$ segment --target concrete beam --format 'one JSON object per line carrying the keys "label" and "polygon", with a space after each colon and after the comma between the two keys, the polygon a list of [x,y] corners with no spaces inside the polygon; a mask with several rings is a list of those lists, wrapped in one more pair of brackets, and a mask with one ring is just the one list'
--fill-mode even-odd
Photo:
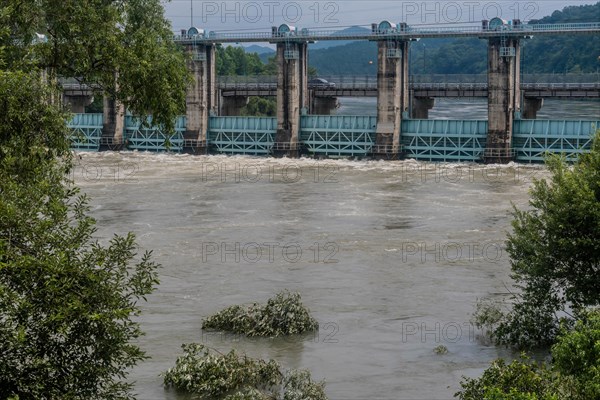
{"label": "concrete beam", "polygon": [[521,111],[520,97],[520,43],[518,38],[505,37],[507,38],[493,38],[488,40],[488,126],[487,143],[484,158],[485,163],[506,163],[512,161],[512,136],[514,113]]}
{"label": "concrete beam", "polygon": [[430,97],[412,97],[411,119],[428,119],[428,115],[429,111],[433,108],[435,103],[435,99]]}
{"label": "concrete beam", "polygon": [[308,44],[304,42],[286,42],[277,44],[278,79],[277,84],[277,129],[274,152],[275,156],[298,156],[299,135],[300,129],[300,116],[303,109],[308,111],[309,105],[308,80]]}
{"label": "concrete beam", "polygon": [[191,55],[191,59],[188,63],[188,68],[192,74],[193,80],[192,84],[188,89],[186,99],[186,131],[183,137],[190,146],[183,147],[192,147],[196,153],[198,148],[205,150],[206,146],[207,134],[209,127],[209,118],[211,114],[216,114],[217,110],[217,96],[216,55],[215,46],[209,44],[203,45],[197,44],[191,44],[186,46],[186,51]]}
{"label": "concrete beam", "polygon": [[400,146],[401,124],[403,113],[407,113],[409,108],[409,87],[408,66],[409,42],[396,40],[378,41],[378,74],[377,78],[378,84],[377,117],[376,146],[373,152],[376,157],[381,154],[389,158],[389,154],[396,154],[400,152]]}

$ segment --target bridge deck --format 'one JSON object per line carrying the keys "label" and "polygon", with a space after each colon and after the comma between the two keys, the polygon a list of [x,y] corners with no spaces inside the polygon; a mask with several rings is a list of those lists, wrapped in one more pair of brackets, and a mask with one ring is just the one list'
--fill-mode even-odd
{"label": "bridge deck", "polygon": [[273,43],[295,41],[305,42],[343,40],[407,40],[427,38],[475,37],[480,38],[486,38],[502,36],[515,36],[520,37],[537,35],[578,34],[600,34],[600,22],[588,23],[540,24],[524,24],[516,26],[504,27],[500,29],[483,29],[481,25],[475,26],[413,27],[409,26],[403,30],[395,32],[383,32],[377,31],[364,34],[359,34],[337,30],[317,30],[303,29],[291,34],[274,34],[270,31],[241,32],[210,32],[204,35],[189,36],[185,35],[174,35],[174,41],[183,44],[201,44],[267,42]]}

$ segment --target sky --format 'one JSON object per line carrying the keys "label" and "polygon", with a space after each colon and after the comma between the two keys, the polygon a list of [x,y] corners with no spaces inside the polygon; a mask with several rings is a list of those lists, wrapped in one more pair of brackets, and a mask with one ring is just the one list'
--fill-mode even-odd
{"label": "sky", "polygon": [[404,1],[400,0],[345,0],[341,1],[301,0],[290,1],[285,0],[228,1],[173,0],[164,3],[166,16],[171,22],[175,32],[189,28],[193,22],[193,26],[210,31],[269,31],[272,27],[284,23],[300,28],[313,28],[333,29],[359,25],[367,27],[372,23],[388,20],[394,23],[405,22],[411,25],[452,24],[479,23],[484,19],[490,19],[498,16],[506,20],[519,19],[523,21],[542,18],[568,5],[594,4],[598,0],[541,0],[537,1],[519,0],[497,0],[493,1],[481,0],[441,0],[437,1],[425,0]]}

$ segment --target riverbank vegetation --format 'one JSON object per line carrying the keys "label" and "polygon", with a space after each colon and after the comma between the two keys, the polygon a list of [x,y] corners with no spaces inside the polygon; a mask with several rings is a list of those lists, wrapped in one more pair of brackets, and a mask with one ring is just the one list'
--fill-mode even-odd
{"label": "riverbank vegetation", "polygon": [[296,335],[314,331],[318,329],[318,323],[310,314],[309,310],[302,304],[300,294],[283,291],[269,299],[265,305],[255,303],[249,306],[243,306],[235,305],[227,308],[203,321],[202,329],[222,331],[250,336],[274,337]]}
{"label": "riverbank vegetation", "polygon": [[462,390],[455,395],[462,400],[491,400],[500,399],[523,400],[587,400],[600,398],[600,310],[597,309],[583,313],[573,328],[563,328],[551,352],[553,361],[546,363],[537,363],[526,357],[508,364],[502,359],[497,360],[483,373],[482,377],[475,379],[466,378],[461,384]]}
{"label": "riverbank vegetation", "polygon": [[558,157],[550,157],[547,162],[551,177],[550,182],[536,179],[531,190],[530,210],[513,209],[513,232],[508,236],[507,251],[511,259],[512,276],[519,290],[514,295],[508,309],[500,304],[481,305],[475,319],[477,326],[486,328],[497,344],[525,348],[548,347],[555,342],[561,325],[571,326],[587,308],[600,306],[600,130],[595,135],[590,153],[581,155],[575,165],[569,166]]}
{"label": "riverbank vegetation", "polygon": [[455,395],[462,400],[493,400],[497,399],[536,400],[583,400],[600,398],[600,143],[600,129],[595,135],[590,153],[581,155],[575,165],[569,166],[558,157],[549,157],[547,164],[552,175],[550,181],[536,180],[531,191],[530,209],[526,211],[514,209],[513,233],[508,236],[507,250],[511,258],[512,277],[516,283],[517,289],[509,303],[479,303],[475,317],[476,326],[485,329],[496,344],[525,349],[551,349],[552,362],[537,364],[527,359],[506,364],[503,360],[497,360],[477,379],[466,378],[461,384],[463,390]]}

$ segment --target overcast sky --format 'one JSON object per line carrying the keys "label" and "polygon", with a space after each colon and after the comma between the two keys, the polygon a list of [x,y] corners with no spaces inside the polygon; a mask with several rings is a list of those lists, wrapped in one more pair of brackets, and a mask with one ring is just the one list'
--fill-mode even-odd
{"label": "overcast sky", "polygon": [[[282,0],[229,1],[172,0],[165,4],[166,15],[172,22],[173,28],[176,32],[190,26],[193,6],[193,25],[206,30],[222,31],[255,30],[263,31],[284,23],[301,28],[310,28],[321,27],[329,29],[355,25],[370,26],[371,23],[386,20],[393,22],[406,22],[412,25],[425,24],[478,22],[498,16],[508,20],[518,18],[524,21],[541,18],[568,5],[594,4],[598,0],[543,0],[539,1],[509,0],[488,1],[484,0],[451,0],[429,1],[354,0],[332,1],[302,0],[291,1]],[[600,20],[599,14],[595,20]]]}

